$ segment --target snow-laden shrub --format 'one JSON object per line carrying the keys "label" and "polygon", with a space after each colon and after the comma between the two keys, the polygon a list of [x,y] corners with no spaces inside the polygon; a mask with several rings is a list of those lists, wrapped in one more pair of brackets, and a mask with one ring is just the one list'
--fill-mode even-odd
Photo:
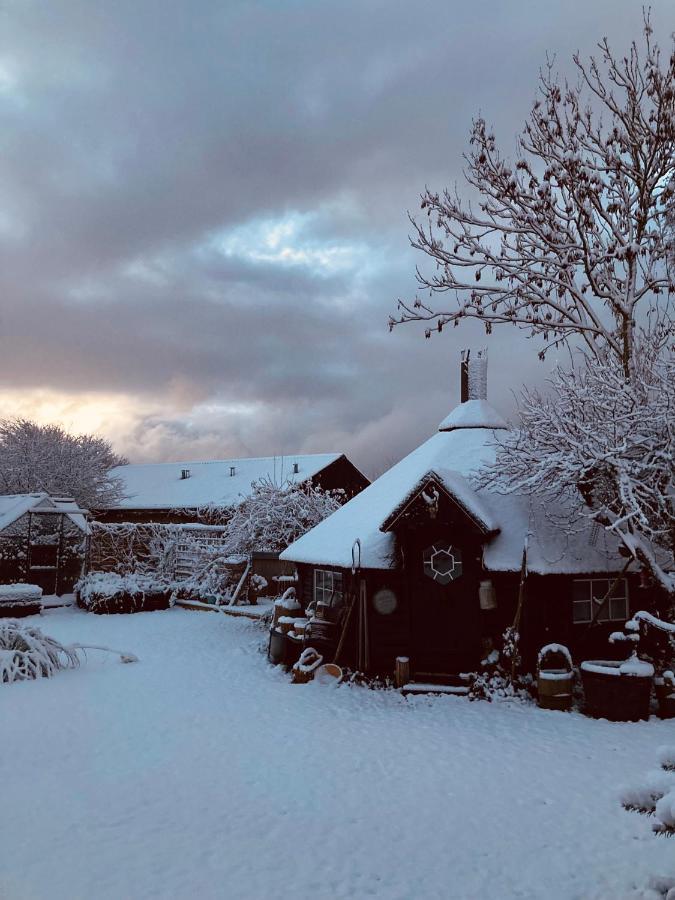
{"label": "snow-laden shrub", "polygon": [[76,586],[79,604],[90,612],[101,614],[128,613],[161,609],[165,609],[173,604],[173,594],[169,585],[145,575],[133,574],[124,575],[108,572],[92,572],[81,579]]}
{"label": "snow-laden shrub", "polygon": [[519,635],[516,628],[509,626],[503,631],[501,652],[494,648],[482,661],[483,670],[472,674],[468,695],[470,699],[494,701],[505,700],[514,700],[527,703],[533,701],[534,680],[531,674],[518,672],[521,659],[519,649]]}
{"label": "snow-laden shrub", "polygon": [[657,756],[661,769],[656,772],[650,772],[640,785],[624,788],[621,793],[621,802],[626,809],[653,816],[652,827],[655,833],[668,836],[675,836],[675,746],[658,748]]}
{"label": "snow-laden shrub", "polygon": [[653,825],[654,831],[661,834],[671,835],[675,835],[675,788],[674,788],[657,801],[655,811],[655,821]]}
{"label": "snow-laden shrub", "polygon": [[662,746],[657,751],[657,761],[663,770],[675,772],[675,746]]}
{"label": "snow-laden shrub", "polygon": [[268,587],[268,583],[267,579],[263,576],[259,574],[255,574],[251,576],[250,583],[251,587],[254,592],[258,593]]}
{"label": "snow-laden shrub", "polygon": [[659,800],[675,786],[675,778],[667,772],[660,769],[648,772],[644,779],[640,783],[624,786],[620,791],[620,800],[624,808],[644,813],[653,813]]}
{"label": "snow-laden shrub", "polygon": [[346,501],[347,495],[341,490],[329,491],[307,482],[300,483],[290,482],[278,484],[267,477],[252,483],[252,492],[235,509],[227,525],[227,535],[228,551],[232,554],[248,555],[254,551],[280,552],[334,512]]}
{"label": "snow-laden shrub", "polygon": [[76,649],[62,645],[54,639],[42,633],[38,627],[23,625],[11,620],[0,623],[0,684],[51,676],[58,670],[77,667],[80,661]]}

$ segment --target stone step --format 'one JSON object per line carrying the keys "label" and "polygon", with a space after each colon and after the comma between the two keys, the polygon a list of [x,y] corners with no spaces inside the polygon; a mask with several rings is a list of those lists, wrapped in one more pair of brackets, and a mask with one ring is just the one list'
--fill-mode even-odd
{"label": "stone step", "polygon": [[457,685],[415,681],[405,685],[400,689],[403,695],[414,695],[425,694],[446,695],[465,696],[469,693],[469,689],[467,685]]}

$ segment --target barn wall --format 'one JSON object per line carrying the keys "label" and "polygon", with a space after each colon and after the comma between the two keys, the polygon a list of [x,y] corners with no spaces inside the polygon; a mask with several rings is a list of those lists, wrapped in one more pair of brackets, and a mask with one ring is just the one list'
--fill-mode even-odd
{"label": "barn wall", "polygon": [[345,491],[346,497],[350,499],[368,486],[371,482],[343,455],[316,474],[311,480],[315,486],[319,486],[325,490],[332,490],[341,489]]}

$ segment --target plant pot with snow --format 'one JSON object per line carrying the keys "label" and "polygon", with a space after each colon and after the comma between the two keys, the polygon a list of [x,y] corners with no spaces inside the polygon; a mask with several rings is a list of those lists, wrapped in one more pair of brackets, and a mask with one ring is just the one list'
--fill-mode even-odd
{"label": "plant pot with snow", "polygon": [[284,662],[286,666],[293,667],[298,660],[303,650],[303,638],[296,635],[292,632],[286,634],[286,640]]}
{"label": "plant pot with snow", "polygon": [[268,648],[268,658],[271,663],[275,665],[283,663],[285,658],[287,637],[285,633],[278,628],[272,627],[270,631],[270,638]]}
{"label": "plant pot with snow", "polygon": [[663,676],[655,679],[654,682],[655,692],[658,703],[658,713],[661,719],[670,719],[675,718],[675,677],[672,672],[665,672]]}
{"label": "plant pot with snow", "polygon": [[611,721],[636,721],[649,718],[651,691],[654,672],[653,666],[633,656],[626,661],[608,660],[593,660],[581,662],[581,670],[586,714],[598,718],[605,718]]}
{"label": "plant pot with snow", "polygon": [[308,647],[301,654],[299,658],[292,668],[292,683],[307,683],[313,679],[316,671],[321,665],[323,661],[323,656],[317,652],[314,648]]}

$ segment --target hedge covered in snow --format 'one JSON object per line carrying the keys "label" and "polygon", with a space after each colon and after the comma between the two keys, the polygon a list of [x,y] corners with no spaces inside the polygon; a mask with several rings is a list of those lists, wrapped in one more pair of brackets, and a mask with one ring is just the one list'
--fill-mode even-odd
{"label": "hedge covered in snow", "polygon": [[130,613],[162,609],[166,609],[173,605],[173,592],[169,585],[145,575],[135,574],[122,575],[110,572],[93,572],[81,579],[76,586],[78,604],[89,611],[97,614]]}

